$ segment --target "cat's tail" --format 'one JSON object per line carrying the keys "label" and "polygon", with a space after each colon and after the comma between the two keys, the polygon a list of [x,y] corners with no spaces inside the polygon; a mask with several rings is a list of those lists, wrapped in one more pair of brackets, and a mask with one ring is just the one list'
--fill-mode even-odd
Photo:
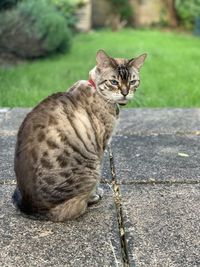
{"label": "cat's tail", "polygon": [[12,196],[12,201],[16,208],[20,210],[22,209],[22,198],[21,193],[18,187],[17,186]]}
{"label": "cat's tail", "polygon": [[21,198],[22,200],[21,194],[18,188],[17,186],[12,196],[12,201],[15,206],[15,207],[20,209],[21,203]]}
{"label": "cat's tail", "polygon": [[22,196],[20,191],[18,187],[17,186],[12,196],[12,199],[13,203],[17,209],[18,209],[26,214],[32,214],[32,210],[26,205],[24,203],[22,199]]}
{"label": "cat's tail", "polygon": [[30,205],[28,205],[23,201],[21,193],[18,187],[17,186],[12,196],[12,201],[16,208],[20,210],[23,214],[23,218],[24,217],[35,220],[47,220],[47,217],[45,215],[34,213],[34,212],[30,207]]}

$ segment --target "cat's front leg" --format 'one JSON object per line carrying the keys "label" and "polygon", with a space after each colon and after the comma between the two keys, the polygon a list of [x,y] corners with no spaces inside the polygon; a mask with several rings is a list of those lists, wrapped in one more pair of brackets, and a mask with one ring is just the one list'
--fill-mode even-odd
{"label": "cat's front leg", "polygon": [[99,188],[99,184],[97,184],[94,189],[91,193],[90,197],[88,201],[88,205],[91,205],[96,203],[103,197],[104,191],[100,186]]}

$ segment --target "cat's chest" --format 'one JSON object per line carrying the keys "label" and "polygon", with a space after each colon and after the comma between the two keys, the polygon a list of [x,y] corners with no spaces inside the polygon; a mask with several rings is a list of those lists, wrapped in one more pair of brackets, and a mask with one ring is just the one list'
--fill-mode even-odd
{"label": "cat's chest", "polygon": [[97,129],[99,126],[99,132],[103,137],[104,142],[110,138],[115,128],[118,116],[117,113],[118,111],[115,106],[113,107],[107,107],[109,106],[103,107],[103,104],[96,114],[93,115],[96,116],[98,121],[98,127],[94,127]]}
{"label": "cat's chest", "polygon": [[115,124],[118,116],[117,114],[119,113],[116,104],[110,105],[112,104],[108,104],[103,101],[98,101],[100,102],[94,101],[93,107],[94,115],[95,116],[99,119],[99,122],[103,124],[106,128],[114,127]]}

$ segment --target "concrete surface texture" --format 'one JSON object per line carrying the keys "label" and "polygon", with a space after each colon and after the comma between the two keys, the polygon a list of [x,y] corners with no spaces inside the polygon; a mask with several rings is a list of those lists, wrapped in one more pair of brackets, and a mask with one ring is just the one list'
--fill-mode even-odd
{"label": "concrete surface texture", "polygon": [[16,210],[11,201],[11,196],[16,184],[13,169],[13,159],[17,130],[24,117],[31,110],[19,108],[10,109],[1,108],[0,113],[0,250],[0,267],[46,266],[101,267],[200,267],[200,261],[200,109],[123,109],[120,116],[120,120],[111,143],[111,147],[106,151],[102,168],[102,186],[105,191],[104,197],[99,203],[88,208],[87,213],[77,220],[64,223],[54,223],[27,217]]}

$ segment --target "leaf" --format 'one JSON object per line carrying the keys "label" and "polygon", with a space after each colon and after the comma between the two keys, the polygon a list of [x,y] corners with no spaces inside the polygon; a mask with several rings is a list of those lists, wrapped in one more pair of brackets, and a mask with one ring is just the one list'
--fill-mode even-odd
{"label": "leaf", "polygon": [[180,153],[182,152],[178,153],[179,156],[184,157],[189,157],[189,155],[185,153]]}

